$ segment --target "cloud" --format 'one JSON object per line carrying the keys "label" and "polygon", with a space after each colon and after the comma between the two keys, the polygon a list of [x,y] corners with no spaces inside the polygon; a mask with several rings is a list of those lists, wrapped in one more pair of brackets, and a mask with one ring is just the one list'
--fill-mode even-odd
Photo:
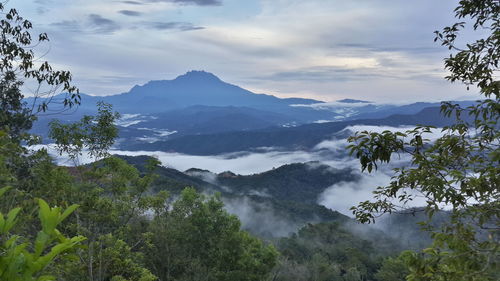
{"label": "cloud", "polygon": [[143,5],[143,2],[137,1],[118,1],[121,3],[133,5]]}
{"label": "cloud", "polygon": [[142,15],[142,13],[137,11],[129,10],[122,10],[118,11],[118,13],[128,16],[132,16],[136,17]]}
{"label": "cloud", "polygon": [[[310,151],[297,150],[295,151],[284,151],[277,148],[268,147],[257,152],[247,152],[245,151],[220,155],[204,156],[158,151],[136,151],[110,150],[111,154],[134,156],[145,155],[154,156],[158,158],[164,166],[183,171],[193,168],[210,171],[212,173],[221,173],[227,171],[231,171],[237,174],[248,175],[265,172],[284,165],[294,163],[317,162],[318,165],[325,164],[334,168],[351,168],[356,170],[360,170],[359,160],[349,156],[345,148],[347,144],[346,138],[358,131],[363,131],[382,132],[386,130],[403,132],[414,127],[398,127],[380,126],[356,125],[350,126],[340,132],[336,133],[334,137],[330,139],[326,139],[320,142]],[[391,168],[408,162],[408,159],[401,156],[395,156],[387,168],[388,173],[392,173]],[[431,141],[442,135],[440,127],[432,131],[432,133],[423,135],[424,139],[428,139]],[[65,162],[66,158],[64,156],[60,157],[54,154],[55,150],[49,144],[48,149],[58,160],[60,165],[70,165],[74,164],[70,162]],[[126,118],[120,121],[132,122],[136,120],[141,120],[141,116],[131,115],[125,115]],[[81,158],[81,163],[88,163],[93,161],[84,154]],[[166,136],[175,132],[161,131],[156,134]],[[145,130],[156,130],[154,129],[139,128]],[[38,148],[45,146],[36,146]]]}
{"label": "cloud", "polygon": [[119,25],[114,21],[110,19],[106,18],[103,17],[97,14],[90,14],[87,18],[95,33],[101,33],[105,34],[112,33],[122,28]]}
{"label": "cloud", "polygon": [[33,2],[37,5],[36,10],[38,15],[43,15],[50,11],[50,9],[49,8],[53,1],[51,0],[36,0]]}
{"label": "cloud", "polygon": [[339,58],[330,58],[330,62],[326,62],[333,65],[305,67],[281,72],[276,72],[269,75],[258,76],[254,76],[255,79],[279,81],[298,81],[320,83],[343,82],[357,82],[373,80],[403,80],[426,81],[440,81],[443,79],[438,75],[442,74],[442,69],[436,69],[434,64],[427,68],[425,72],[420,69],[411,69],[411,61],[415,62],[413,58],[400,55],[400,58],[391,57],[397,51],[381,53],[375,51],[371,51],[371,58],[346,58],[345,61]]}
{"label": "cloud", "polygon": [[[128,91],[133,84],[142,84],[150,80],[175,78],[179,74],[191,69],[209,69],[227,81],[257,92],[275,94],[283,97],[300,96],[329,101],[344,98],[352,98],[385,102],[390,101],[447,100],[470,94],[459,84],[451,85],[442,78],[446,75],[441,61],[449,52],[433,42],[432,31],[453,22],[453,1],[413,1],[409,3],[393,0],[356,1],[324,0],[297,1],[293,0],[270,1],[160,0],[105,1],[89,0],[53,0],[45,5],[51,16],[37,14],[37,9],[42,5],[33,5],[35,0],[19,1],[20,11],[37,24],[37,28],[43,29],[55,19],[65,23],[75,20],[81,24],[76,26],[84,32],[75,37],[76,28],[53,25],[47,31],[52,40],[50,59],[65,68],[71,68],[79,88],[90,94],[102,95]],[[109,34],[120,29],[120,36],[104,36],[95,41],[95,27],[85,20],[90,13],[112,21],[97,30]],[[133,16],[120,16],[119,11],[137,11],[150,22],[157,23],[156,28],[135,22]],[[129,77],[130,81],[111,81],[101,79],[101,72],[111,75]],[[160,30],[195,30],[205,27],[204,32],[156,32]],[[167,45],[170,52],[163,51]]]}
{"label": "cloud", "polygon": [[335,184],[325,190],[318,198],[318,204],[322,205],[333,210],[336,210],[346,215],[351,215],[352,213],[350,210],[351,207],[356,205],[360,202],[373,198],[373,192],[377,186],[387,185],[390,181],[390,177],[384,173],[379,172],[368,174],[360,174],[360,180],[355,182],[343,182]]}
{"label": "cloud", "polygon": [[[260,153],[252,153],[244,152],[213,156],[201,156],[155,151],[133,151],[111,150],[111,154],[134,156],[147,155],[156,157],[161,161],[164,166],[173,168],[182,171],[192,168],[196,168],[209,171],[215,173],[219,173],[227,171],[231,171],[237,174],[248,175],[264,172],[281,166],[286,164],[303,162],[318,161],[328,159],[328,155],[323,152],[319,151],[313,153],[304,151],[272,151]],[[54,145],[42,145],[38,146],[34,146],[33,149],[47,148],[50,154],[54,156],[60,165],[65,165],[70,166],[75,164],[64,155],[60,156],[56,153]],[[90,158],[85,152],[79,159],[79,163],[84,164],[92,162],[94,159]],[[341,168],[342,159],[338,162],[336,160],[328,162]]]}
{"label": "cloud", "polygon": [[[362,201],[373,199],[373,191],[379,186],[388,186],[394,173],[393,169],[402,166],[408,166],[412,159],[404,153],[400,155],[393,155],[390,163],[385,165],[379,165],[379,169],[371,173],[361,173],[358,159],[346,158],[342,166],[359,172],[359,180],[351,182],[341,182],[333,185],[325,190],[318,198],[318,203],[326,207],[340,212],[347,215],[351,214],[350,208],[357,205]],[[342,136],[354,134],[354,132],[363,131],[375,132],[380,133],[384,131],[403,132],[415,128],[410,126],[395,127],[383,126],[357,125],[345,128],[338,136]],[[326,140],[316,145],[315,149],[326,149],[340,153],[346,151],[347,141],[344,137],[338,137],[330,140]],[[432,142],[443,135],[440,128],[437,128],[422,136]],[[410,204],[400,207],[407,208],[422,206],[426,204],[425,199],[418,195]],[[328,163],[329,159],[324,159],[325,163]]]}
{"label": "cloud", "polygon": [[51,22],[51,26],[70,32],[80,32],[82,28],[79,22],[75,20],[63,20],[63,21],[52,23]]}
{"label": "cloud", "polygon": [[414,54],[418,54],[422,55],[428,53],[434,53],[438,52],[439,54],[439,49],[434,47],[426,46],[404,46],[396,47],[388,45],[372,45],[368,44],[350,43],[339,43],[334,46],[340,48],[359,49],[364,51],[385,52],[402,52]]}
{"label": "cloud", "polygon": [[139,0],[137,1],[116,1],[118,2],[126,4],[135,5],[143,5],[151,3],[173,3],[181,5],[187,5],[208,6],[221,6],[223,1],[219,0]]}
{"label": "cloud", "polygon": [[145,117],[144,117],[139,114],[122,114],[119,119],[115,122],[115,125],[124,127],[128,127],[132,125],[138,124],[142,122],[146,121]]}
{"label": "cloud", "polygon": [[217,185],[219,184],[217,177],[217,174],[211,172],[207,170],[191,170],[186,173],[190,175],[190,176],[197,177],[207,182],[212,184]]}
{"label": "cloud", "polygon": [[194,24],[187,22],[144,22],[144,24],[158,30],[173,30],[188,31],[204,29],[204,27],[192,25]]}
{"label": "cloud", "polygon": [[[347,137],[353,135],[357,132],[367,131],[372,132],[381,133],[385,131],[398,132],[404,133],[415,128],[414,126],[404,126],[398,127],[384,126],[362,125],[356,125],[352,126],[349,126],[337,133],[336,133],[334,137],[330,139],[322,141],[315,146],[314,149],[319,150],[325,149],[331,151],[335,153],[345,153],[346,147],[349,143],[347,141]],[[442,128],[436,128],[432,129],[430,133],[423,133],[422,136],[424,141],[433,142],[438,138],[443,136]],[[393,158],[392,161],[399,161],[401,160]],[[413,135],[409,135],[407,139],[408,141]]]}
{"label": "cloud", "polygon": [[175,153],[135,151],[110,151],[113,153],[133,156],[144,155],[153,155],[158,157],[164,166],[171,167],[183,171],[192,168],[197,168],[210,171],[216,173],[220,173],[226,171],[231,171],[237,174],[247,175],[264,172],[283,165],[292,163],[313,161],[321,158],[320,154],[313,154],[303,151],[286,151],[288,152],[275,151],[263,153],[247,153],[243,152],[238,155],[233,154],[213,156],[198,156]]}
{"label": "cloud", "polygon": [[221,0],[147,0],[145,1],[152,2],[169,2],[176,3],[184,5],[190,5],[209,6],[218,6],[222,5],[222,4]]}
{"label": "cloud", "polygon": [[254,202],[247,197],[240,197],[238,198],[223,198],[224,206],[228,212],[237,216],[241,221],[243,229],[248,230],[257,235],[268,237],[283,237],[288,236],[292,233],[296,232],[303,224],[291,220],[283,214],[279,214],[270,204]]}

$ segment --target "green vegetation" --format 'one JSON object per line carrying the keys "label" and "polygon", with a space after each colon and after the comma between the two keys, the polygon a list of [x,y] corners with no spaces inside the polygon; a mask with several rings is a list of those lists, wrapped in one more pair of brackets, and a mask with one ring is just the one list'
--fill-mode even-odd
{"label": "green vegetation", "polygon": [[395,254],[399,248],[396,242],[380,236],[376,238],[377,247],[373,241],[365,240],[353,230],[348,230],[344,227],[336,223],[322,223],[314,225],[310,224],[299,230],[298,234],[288,238],[281,238],[276,245],[282,254],[281,264],[275,270],[275,280],[343,280],[347,281],[368,280],[373,280],[377,274],[376,280],[395,280],[384,276],[401,276],[400,271],[406,269],[392,266],[393,259],[388,259],[381,268],[383,258],[390,254]]}
{"label": "green vegetation", "polygon": [[[455,11],[456,18],[468,21],[481,38],[462,47],[459,42],[461,31],[467,26],[466,22],[458,22],[440,32],[436,31],[436,41],[455,52],[445,59],[445,66],[451,73],[445,78],[452,82],[461,82],[469,88],[478,89],[483,99],[472,106],[465,108],[449,103],[443,103],[441,110],[444,115],[456,117],[455,124],[443,128],[443,136],[433,142],[425,139],[426,135],[433,127],[420,126],[405,133],[394,133],[387,131],[382,133],[362,132],[350,138],[352,153],[359,157],[362,168],[371,172],[379,163],[390,162],[392,154],[407,154],[412,158],[411,166],[397,169],[390,185],[376,189],[374,202],[367,201],[352,210],[361,222],[372,222],[378,214],[396,212],[419,196],[425,198],[427,219],[423,224],[424,228],[432,233],[433,244],[422,253],[406,252],[401,256],[411,270],[407,280],[498,280],[499,242],[499,189],[500,161],[498,120],[500,111],[500,82],[497,75],[500,57],[500,2],[492,0],[475,1],[461,0]],[[451,217],[449,222],[437,228],[431,225],[434,213],[443,208],[449,208]]]}
{"label": "green vegetation", "polygon": [[237,217],[228,214],[223,209],[223,205],[219,198],[213,197],[207,200],[193,189],[184,189],[179,200],[174,202],[170,212],[167,206],[161,209],[150,225],[151,239],[148,249],[147,260],[161,280],[256,280],[261,280],[274,267],[278,253],[272,246],[265,246],[261,241],[245,232],[240,230],[240,223]]}
{"label": "green vegetation", "polygon": [[316,203],[318,196],[327,188],[336,183],[345,181],[348,182],[357,180],[358,178],[351,169],[336,169],[326,165],[314,161],[309,163],[299,163],[289,164],[263,173],[247,176],[226,174],[222,173],[217,176],[218,183],[233,189],[235,193],[246,194],[251,194],[255,192],[267,193],[270,197],[277,198],[284,200],[306,203]]}
{"label": "green vegetation", "polygon": [[[50,208],[44,200],[38,198],[39,210],[39,220],[41,228],[33,242],[27,237],[11,233],[11,230],[19,223],[18,218],[21,208],[17,207],[9,211],[6,217],[0,212],[0,251],[2,254],[0,257],[0,280],[24,281],[39,280],[54,280],[55,276],[43,274],[46,268],[59,258],[64,260],[70,258],[66,254],[77,247],[81,242],[86,239],[82,236],[76,236],[68,239],[55,228],[79,206],[73,205],[62,211],[60,207]],[[8,191],[9,187],[0,188],[0,199],[4,193]]]}

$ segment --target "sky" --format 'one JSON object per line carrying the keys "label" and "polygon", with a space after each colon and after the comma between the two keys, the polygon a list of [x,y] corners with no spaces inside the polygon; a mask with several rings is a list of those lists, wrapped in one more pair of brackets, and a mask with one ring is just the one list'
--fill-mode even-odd
{"label": "sky", "polygon": [[456,22],[452,12],[457,0],[438,1],[434,0],[409,1],[405,0],[180,0],[10,0],[6,8],[14,7],[26,18],[32,21],[36,32],[47,32],[51,41],[37,47],[36,51],[57,68],[69,70],[73,73],[74,81],[83,93],[94,95],[107,95],[127,92],[132,86],[152,80],[172,79],[190,70],[204,70],[213,73],[225,81],[258,93],[272,94],[281,97],[302,97],[330,101],[346,98],[383,102],[437,101],[455,99],[476,99],[478,95],[459,84],[451,84],[444,80],[443,58],[450,53],[434,41],[433,31]]}

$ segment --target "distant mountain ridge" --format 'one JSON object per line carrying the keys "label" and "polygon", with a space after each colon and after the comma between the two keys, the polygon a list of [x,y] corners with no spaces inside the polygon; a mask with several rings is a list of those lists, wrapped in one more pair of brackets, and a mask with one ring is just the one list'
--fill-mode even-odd
{"label": "distant mountain ridge", "polygon": [[[126,148],[135,149],[145,144],[150,151],[153,142],[156,148],[166,148],[157,142],[168,142],[188,135],[197,136],[230,133],[228,138],[236,140],[235,134],[267,129],[280,131],[275,136],[282,134],[279,127],[294,127],[306,124],[356,120],[383,119],[396,114],[415,114],[427,107],[439,106],[439,103],[415,103],[407,105],[381,105],[362,100],[346,99],[331,103],[326,103],[317,100],[300,98],[279,98],[271,95],[257,94],[237,86],[225,82],[212,73],[201,71],[190,71],[171,80],[157,80],[133,87],[128,92],[110,96],[93,96],[82,94],[82,103],[76,111],[69,114],[41,116],[32,131],[40,135],[47,136],[48,124],[53,118],[58,118],[63,122],[70,122],[79,119],[85,114],[96,114],[96,102],[103,101],[113,105],[113,110],[120,112],[123,117],[117,124],[120,130],[120,138],[125,141]],[[184,143],[178,145],[168,146],[169,150],[202,153],[213,151],[220,153],[225,149],[212,149],[201,147],[196,150],[183,148]],[[239,147],[246,148],[254,146],[249,143],[256,144],[256,133],[250,133],[251,137],[240,141]],[[273,144],[273,134],[268,137],[259,135],[259,144]],[[291,142],[285,140],[277,142],[289,147]],[[305,145],[302,141],[294,144],[299,147]],[[289,134],[296,135],[293,130],[284,130]],[[185,145],[193,144],[193,140],[188,140]],[[311,139],[315,140],[316,134],[310,134]],[[26,102],[31,103],[35,100],[27,98]],[[211,147],[219,145],[212,142]],[[290,140],[298,140],[295,136]]]}
{"label": "distant mountain ridge", "polygon": [[396,127],[406,125],[412,126],[421,124],[439,127],[446,126],[452,124],[454,120],[453,118],[447,118],[441,115],[439,107],[431,107],[423,110],[416,114],[396,114],[385,118],[375,119],[365,119],[323,123],[319,124],[307,124],[290,128],[278,127],[249,131],[227,132],[211,134],[182,136],[167,140],[150,143],[139,143],[129,142],[121,144],[120,149],[127,150],[164,151],[198,155],[212,155],[244,151],[253,151],[263,147],[271,147],[290,151],[297,150],[309,150],[313,148],[322,141],[331,139],[334,134],[339,132],[349,126],[358,125],[385,126]]}
{"label": "distant mountain ridge", "polygon": [[[81,94],[82,100],[80,107],[81,111],[93,111],[97,101],[102,101],[112,104],[116,110],[122,113],[134,113],[145,114],[163,112],[175,109],[179,109],[195,105],[216,106],[240,106],[251,107],[264,110],[282,111],[290,105],[297,103],[304,104],[323,103],[320,101],[311,99],[297,98],[282,99],[271,95],[261,94],[257,94],[232,84],[226,83],[212,73],[201,71],[190,71],[171,80],[156,80],[150,81],[143,85],[136,85],[127,92],[115,95],[101,96],[93,96],[85,94]],[[28,102],[33,101],[28,98]]]}

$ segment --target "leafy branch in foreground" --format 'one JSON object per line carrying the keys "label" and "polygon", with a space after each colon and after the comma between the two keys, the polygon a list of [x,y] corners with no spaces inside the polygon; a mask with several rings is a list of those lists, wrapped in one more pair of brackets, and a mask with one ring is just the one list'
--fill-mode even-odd
{"label": "leafy branch in foreground", "polygon": [[[54,261],[58,258],[64,258],[66,254],[77,247],[86,238],[82,236],[76,236],[68,239],[57,230],[58,225],[70,215],[79,205],[73,205],[64,210],[58,207],[51,208],[44,200],[38,198],[39,212],[39,220],[42,228],[37,235],[35,241],[29,242],[26,238],[11,233],[12,228],[18,223],[18,215],[22,209],[18,207],[11,209],[5,217],[0,211],[0,280],[18,281],[49,280],[55,280],[55,277],[48,275],[44,275],[46,268]],[[0,198],[11,188],[5,187],[0,189]]]}
{"label": "leafy branch in foreground", "polygon": [[386,131],[381,133],[361,132],[349,138],[351,154],[359,158],[362,169],[370,172],[378,168],[378,164],[390,162],[395,154],[410,158],[409,166],[396,169],[389,185],[376,188],[374,192],[375,201],[366,201],[352,208],[354,214],[363,223],[373,222],[378,215],[404,210],[411,201],[423,198],[429,222],[435,212],[444,209],[450,211],[451,219],[439,229],[423,222],[424,229],[432,232],[433,245],[421,253],[408,252],[402,255],[410,270],[407,280],[498,280],[499,242],[500,186],[500,135],[498,121],[500,114],[500,82],[498,78],[500,51],[500,2],[492,0],[463,0],[455,10],[456,18],[467,18],[472,24],[473,30],[487,31],[488,35],[462,47],[457,46],[457,39],[460,31],[467,26],[465,22],[459,22],[436,33],[436,41],[456,52],[445,59],[445,66],[451,73],[445,78],[451,82],[460,81],[469,88],[477,87],[484,99],[467,108],[448,102],[442,103],[441,113],[448,117],[455,116],[454,125],[442,128],[440,137],[431,142],[425,135],[437,129],[427,126],[421,126],[403,133]]}
{"label": "leafy branch in foreground", "polygon": [[[31,113],[34,114],[47,111],[49,103],[59,103],[63,106],[55,111],[59,112],[72,107],[80,103],[80,97],[78,89],[71,84],[72,76],[69,71],[64,71],[54,70],[52,66],[46,61],[42,61],[35,55],[34,48],[40,44],[49,41],[48,35],[44,33],[39,34],[37,39],[29,32],[33,27],[32,23],[20,16],[16,9],[11,9],[4,14],[5,9],[4,4],[0,3],[0,11],[5,16],[0,21],[0,71],[2,80],[12,80],[13,77],[30,80],[34,82],[35,88],[32,92],[35,99],[34,106],[37,99],[43,98],[36,108],[32,108]],[[25,97],[18,92],[12,92],[13,96],[8,95],[4,98],[13,98],[20,101]],[[60,92],[66,93],[62,98],[57,101],[53,97]],[[15,87],[19,87],[24,83],[20,81]],[[1,91],[2,99],[5,93]]]}

